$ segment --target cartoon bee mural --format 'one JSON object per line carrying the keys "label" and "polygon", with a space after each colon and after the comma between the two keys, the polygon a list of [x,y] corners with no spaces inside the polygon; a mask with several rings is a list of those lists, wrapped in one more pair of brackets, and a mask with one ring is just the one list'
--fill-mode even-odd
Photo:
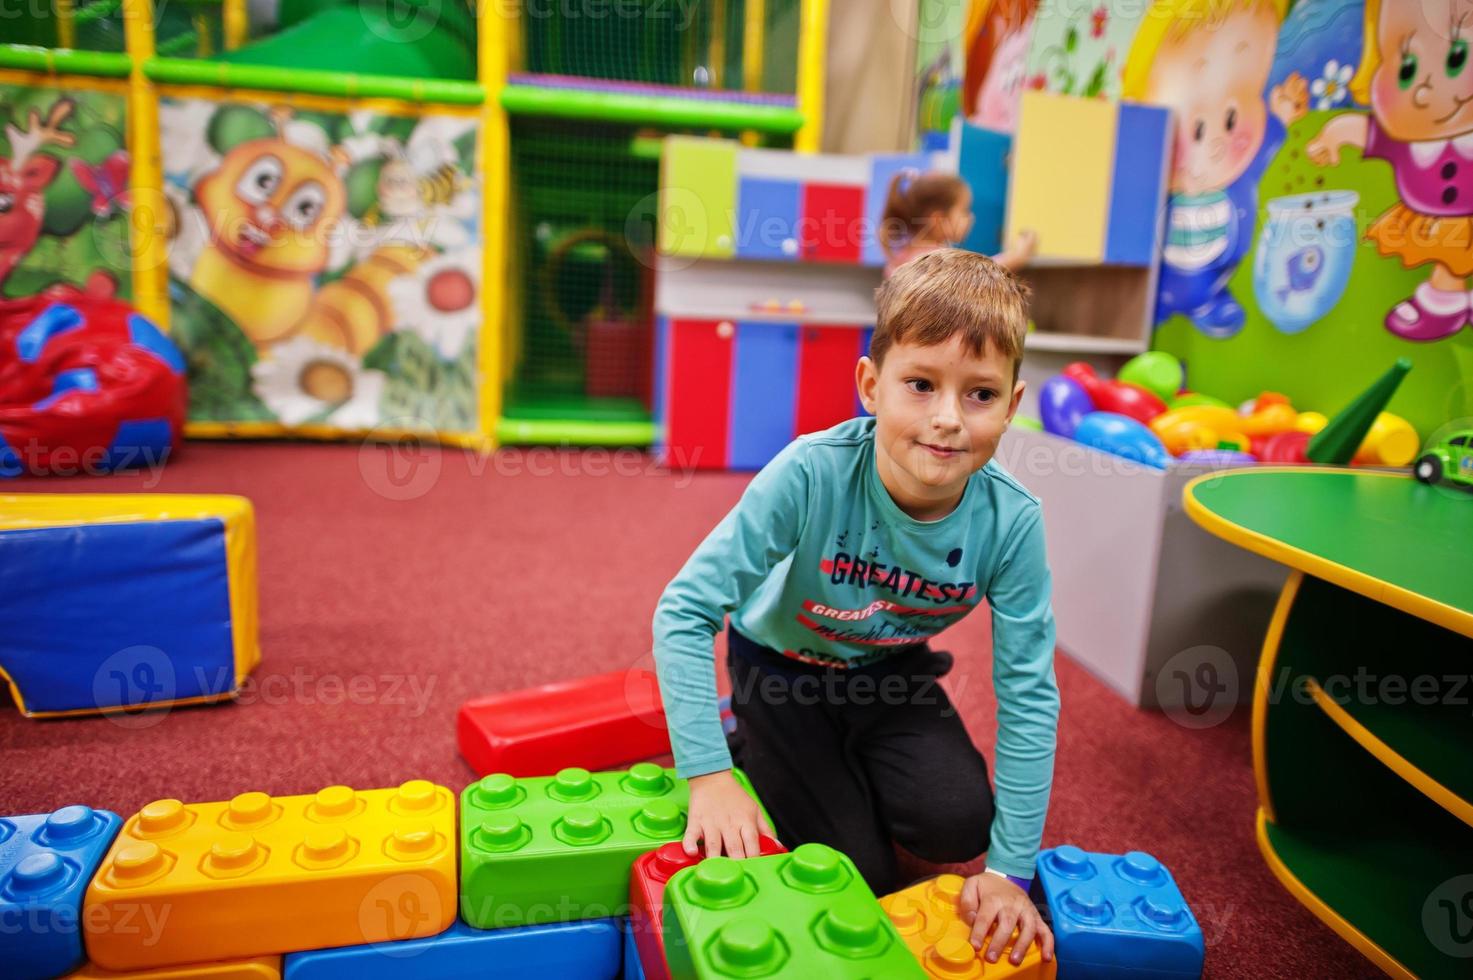
{"label": "cartoon bee mural", "polygon": [[[393,243],[381,245],[339,277],[319,286],[316,280],[328,269],[334,240],[348,208],[349,193],[342,174],[345,161],[340,153],[295,144],[280,134],[290,113],[277,109],[265,120],[276,132],[260,133],[262,114],[242,107],[225,107],[211,124],[210,140],[224,156],[217,168],[195,183],[195,198],[208,221],[210,234],[190,276],[190,285],[226,313],[261,350],[299,333],[357,356],[367,352],[396,322],[386,289],[390,279],[411,273],[433,253],[424,245]],[[412,184],[415,213],[426,196],[443,194],[453,184],[437,173],[429,184]],[[393,188],[386,198],[390,208],[398,201]]]}
{"label": "cartoon bee mural", "polygon": [[315,299],[314,279],[327,268],[330,255],[329,236],[344,213],[347,196],[333,160],[283,139],[269,120],[252,111],[230,106],[218,113],[210,126],[209,141],[224,156],[217,168],[195,183],[194,197],[208,223],[209,237],[195,264],[189,285],[227,314],[259,349],[294,334]]}

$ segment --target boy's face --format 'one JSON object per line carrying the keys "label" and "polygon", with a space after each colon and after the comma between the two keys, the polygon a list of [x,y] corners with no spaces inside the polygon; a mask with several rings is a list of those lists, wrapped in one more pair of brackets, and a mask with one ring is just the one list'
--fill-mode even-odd
{"label": "boy's face", "polygon": [[1165,38],[1151,66],[1145,101],[1168,106],[1174,111],[1177,137],[1174,150],[1171,192],[1193,194],[1225,189],[1246,171],[1260,148],[1266,130],[1267,112],[1263,94],[1276,48],[1278,20],[1267,2],[1236,11],[1214,26],[1198,28],[1181,37]]}
{"label": "boy's face", "polygon": [[945,342],[931,347],[898,342],[890,347],[880,369],[867,357],[861,359],[857,368],[857,381],[863,406],[876,417],[876,452],[881,478],[901,509],[912,513],[955,501],[969,477],[992,458],[1002,435],[1017,408],[1025,383],[1014,379],[1014,362],[1000,355],[990,342],[980,358],[966,350],[959,334]]}

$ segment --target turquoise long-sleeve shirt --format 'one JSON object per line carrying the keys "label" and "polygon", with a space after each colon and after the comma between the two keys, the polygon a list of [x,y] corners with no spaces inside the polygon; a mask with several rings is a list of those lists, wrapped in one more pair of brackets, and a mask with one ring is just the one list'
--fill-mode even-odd
{"label": "turquoise long-sleeve shirt", "polygon": [[900,646],[925,641],[987,600],[993,616],[993,683],[998,706],[994,774],[996,804],[987,866],[1018,877],[1032,877],[1051,788],[1059,699],[1053,666],[1055,632],[1040,503],[994,460],[970,477],[959,505],[943,519],[922,523],[902,512],[881,483],[875,460],[875,419],[857,418],[792,442],[752,480],[741,499],[700,545],[664,591],[654,618],[654,653],[678,774],[688,777],[729,768],[732,764],[718,716],[713,641],[726,616],[751,640],[786,654],[820,662],[869,662]]}

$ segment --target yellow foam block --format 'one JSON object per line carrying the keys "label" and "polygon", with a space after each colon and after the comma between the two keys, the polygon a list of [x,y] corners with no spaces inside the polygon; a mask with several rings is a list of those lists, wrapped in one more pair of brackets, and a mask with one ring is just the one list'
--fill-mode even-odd
{"label": "yellow foam block", "polygon": [[1021,963],[1015,966],[1008,959],[1013,947],[1010,941],[998,963],[989,963],[970,945],[971,926],[961,918],[957,905],[964,882],[960,876],[948,874],[923,882],[881,898],[879,902],[929,977],[951,980],[974,980],[978,978],[1017,978],[1021,980],[1053,980],[1057,971],[1056,961],[1043,962],[1038,943],[1031,944]]}
{"label": "yellow foam block", "polygon": [[1012,151],[1006,240],[1010,241],[1022,228],[1038,233],[1038,259],[1094,263],[1102,262],[1106,244],[1114,164],[1118,108],[1107,100],[1072,97],[1031,90],[1022,93],[1019,120]]}
{"label": "yellow foam block", "polygon": [[457,912],[455,797],[447,788],[415,779],[395,789],[357,791],[336,785],[310,795],[273,798],[261,792],[246,792],[227,802],[187,804],[171,799],[150,803],[126,822],[86,892],[83,919],[88,958],[108,969],[131,970],[426,937],[442,932],[452,924]]}
{"label": "yellow foam block", "polygon": [[151,494],[0,494],[0,615],[7,623],[7,642],[0,645],[0,679],[8,683],[19,709],[29,717],[51,717],[215,701],[231,698],[259,660],[255,521],[251,501],[238,496]]}
{"label": "yellow foam block", "polygon": [[192,978],[207,978],[211,980],[279,980],[282,975],[282,961],[279,955],[227,961],[166,967],[137,971],[112,971],[90,964],[68,975],[69,980],[188,980]]}

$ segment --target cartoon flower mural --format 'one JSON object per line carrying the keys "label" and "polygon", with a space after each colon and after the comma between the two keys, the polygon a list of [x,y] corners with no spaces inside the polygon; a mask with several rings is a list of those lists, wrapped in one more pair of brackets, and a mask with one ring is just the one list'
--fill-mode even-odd
{"label": "cartoon flower mural", "polygon": [[388,283],[387,291],[399,320],[397,329],[411,331],[431,345],[447,360],[454,360],[461,352],[480,322],[479,286],[480,282],[481,252],[476,246],[436,256],[423,264],[413,274],[396,277]]}
{"label": "cartoon flower mural", "polygon": [[1314,108],[1321,111],[1335,108],[1346,102],[1350,93],[1350,82],[1354,74],[1354,66],[1350,64],[1342,64],[1332,58],[1325,64],[1322,75],[1312,82],[1310,88]]}
{"label": "cartoon flower mural", "polygon": [[316,421],[347,429],[370,428],[380,421],[379,404],[386,381],[384,372],[362,368],[357,359],[338,349],[300,336],[271,347],[266,357],[251,366],[255,394],[284,424],[295,425]]}

